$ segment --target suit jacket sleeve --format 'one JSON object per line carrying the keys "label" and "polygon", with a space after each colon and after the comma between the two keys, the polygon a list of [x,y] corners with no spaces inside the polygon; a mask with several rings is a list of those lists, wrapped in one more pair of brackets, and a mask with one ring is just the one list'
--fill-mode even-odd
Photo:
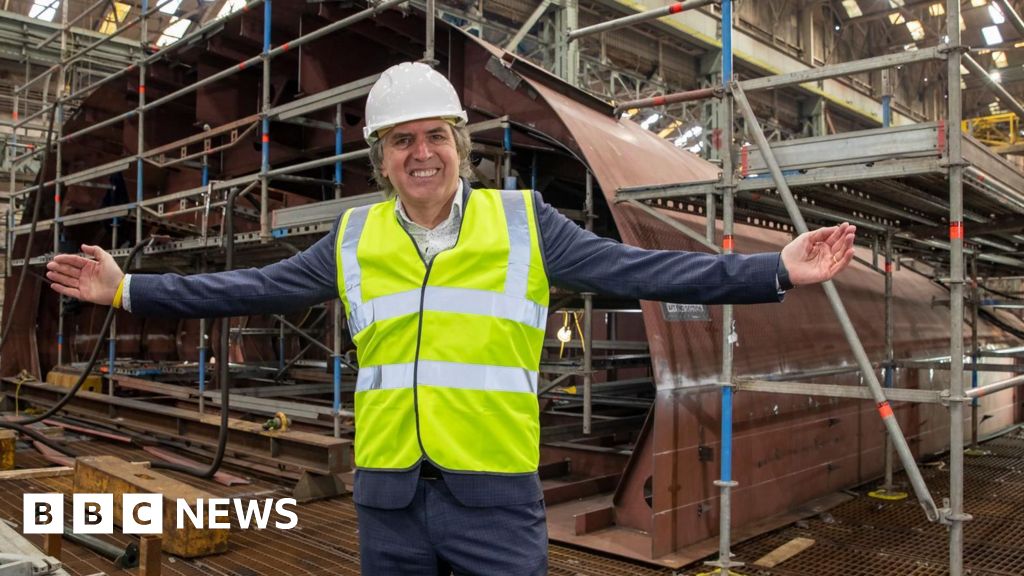
{"label": "suit jacket sleeve", "polygon": [[709,304],[749,304],[781,301],[777,280],[780,258],[780,253],[714,255],[709,253],[642,249],[597,236],[581,228],[542,200],[539,193],[534,192],[534,197],[545,265],[551,284],[579,292],[592,292],[620,297],[680,303]]}
{"label": "suit jacket sleeve", "polygon": [[132,312],[140,315],[191,318],[258,315],[299,311],[319,303],[338,297],[336,273],[335,244],[340,216],[332,231],[306,250],[287,259],[264,267],[184,276],[176,274],[133,275],[130,283]]}

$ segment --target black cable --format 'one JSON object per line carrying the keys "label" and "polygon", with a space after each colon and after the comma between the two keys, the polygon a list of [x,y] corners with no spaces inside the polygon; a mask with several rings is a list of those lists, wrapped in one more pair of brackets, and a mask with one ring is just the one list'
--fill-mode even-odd
{"label": "black cable", "polygon": [[[220,468],[225,455],[229,426],[229,412],[230,364],[229,360],[230,350],[229,346],[230,318],[225,316],[221,319],[220,342],[220,357],[218,377],[221,394],[220,408],[221,418],[217,448],[213,461],[204,469],[158,461],[152,462],[151,467],[155,469],[162,469],[181,472],[205,479],[212,478]],[[230,189],[226,202],[224,225],[225,243],[225,270],[230,271],[233,267],[234,237],[234,228],[233,223],[234,205],[239,192],[238,187]]]}
{"label": "black cable", "polygon": [[[21,272],[11,305],[9,309],[12,313],[0,337],[0,353],[8,340],[8,336],[14,319],[13,311],[17,309],[24,283],[28,273],[30,259],[40,213],[42,198],[43,184],[49,152],[52,141],[53,128],[57,106],[55,105],[51,111],[48,123],[47,135],[39,170],[37,174],[35,187],[36,191],[33,208],[33,213],[24,254]],[[13,199],[10,204],[13,208]]]}
{"label": "black cable", "polygon": [[[90,374],[98,358],[103,342],[103,335],[108,333],[116,311],[114,307],[110,306],[89,359],[76,382],[56,404],[41,414],[14,421],[0,421],[0,428],[7,428],[18,429],[14,426],[24,427],[44,420],[52,416],[62,409],[78,392]],[[125,265],[125,271],[129,268],[134,258],[142,248],[152,243],[151,238],[136,245],[128,255]]]}

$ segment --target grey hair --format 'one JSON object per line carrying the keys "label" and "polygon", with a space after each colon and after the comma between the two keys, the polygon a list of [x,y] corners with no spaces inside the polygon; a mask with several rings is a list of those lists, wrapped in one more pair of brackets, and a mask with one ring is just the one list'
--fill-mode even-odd
{"label": "grey hair", "polygon": [[[370,145],[369,156],[372,167],[374,180],[381,191],[385,192],[389,200],[397,195],[397,190],[382,172],[384,138],[379,138]],[[459,175],[468,178],[472,176],[472,171],[469,157],[472,147],[469,131],[465,126],[450,125],[459,159]]]}

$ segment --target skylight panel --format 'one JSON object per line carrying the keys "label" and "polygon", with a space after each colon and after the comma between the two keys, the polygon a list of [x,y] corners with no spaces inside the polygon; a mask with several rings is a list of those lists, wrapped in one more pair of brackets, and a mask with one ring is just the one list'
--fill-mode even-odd
{"label": "skylight panel", "polygon": [[103,21],[100,26],[99,31],[104,34],[112,34],[125,20],[132,7],[129,4],[115,1],[111,9],[107,11]]}
{"label": "skylight panel", "polygon": [[182,38],[192,23],[191,20],[172,17],[170,24],[164,29],[161,35],[156,42],[157,46],[163,47],[174,43]]}
{"label": "skylight panel", "polygon": [[894,12],[888,15],[889,20],[893,25],[897,25],[905,23],[905,20],[902,14]]}
{"label": "skylight panel", "polygon": [[856,0],[843,0],[842,4],[845,9],[847,13],[848,17],[853,18],[859,17],[863,15],[861,10]]}
{"label": "skylight panel", "polygon": [[905,23],[912,37],[915,41],[919,41],[925,37],[925,31],[920,21],[915,20]]}
{"label": "skylight panel", "polygon": [[929,6],[929,12],[930,16],[936,17],[941,16],[945,14],[944,5],[941,3],[935,3]]}
{"label": "skylight panel", "polygon": [[992,59],[995,64],[998,68],[1005,68],[1008,64],[1007,55],[1005,51],[992,51]]}
{"label": "skylight panel", "polygon": [[34,0],[33,4],[29,9],[29,16],[35,18],[46,21],[52,22],[55,16],[57,7],[59,7],[59,0]]}
{"label": "skylight panel", "polygon": [[1005,17],[1000,7],[994,4],[989,4],[988,11],[993,23],[997,25],[1005,22]]}
{"label": "skylight panel", "polygon": [[[159,11],[166,14],[172,15],[176,14],[177,10],[183,0],[171,0],[160,6]],[[158,2],[160,0],[155,0]]]}
{"label": "skylight panel", "polygon": [[982,33],[986,43],[989,46],[1001,43],[1004,40],[998,27],[993,25],[994,26],[989,26],[982,29]]}
{"label": "skylight panel", "polygon": [[240,9],[245,6],[247,0],[227,0],[218,13],[216,18],[221,18],[230,14]]}

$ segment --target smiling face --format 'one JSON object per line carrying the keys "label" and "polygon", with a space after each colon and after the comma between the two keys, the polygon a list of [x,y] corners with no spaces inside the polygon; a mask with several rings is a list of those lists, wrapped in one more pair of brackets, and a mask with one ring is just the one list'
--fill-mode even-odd
{"label": "smiling face", "polygon": [[393,128],[382,138],[383,150],[381,172],[397,191],[403,203],[422,206],[431,206],[447,202],[458,186],[460,160],[452,127],[448,122],[440,119],[426,119],[401,124]]}

